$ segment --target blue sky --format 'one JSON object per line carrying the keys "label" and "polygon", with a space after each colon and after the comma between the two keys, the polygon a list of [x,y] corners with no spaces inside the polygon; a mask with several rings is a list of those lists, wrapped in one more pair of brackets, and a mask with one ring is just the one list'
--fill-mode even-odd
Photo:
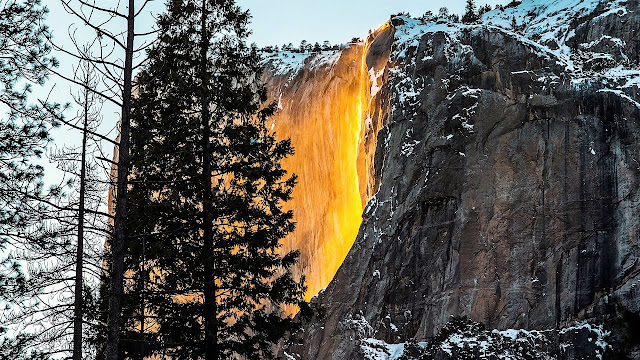
{"label": "blue sky", "polygon": [[[435,14],[442,5],[448,7],[451,13],[462,14],[467,0],[319,0],[236,0],[242,8],[250,10],[253,17],[251,26],[253,34],[250,40],[261,46],[270,45],[280,45],[291,42],[297,45],[304,39],[312,42],[328,40],[334,43],[348,42],[351,38],[366,35],[369,29],[375,28],[386,21],[392,13],[408,12],[416,17],[431,9]],[[50,7],[49,25],[60,35],[65,35],[68,22],[75,21],[61,9],[58,0],[45,0],[42,2]],[[163,11],[165,0],[154,0],[149,7],[155,13]],[[511,0],[476,0],[476,5],[491,4],[507,4]],[[145,21],[140,27],[147,28],[153,21]],[[114,0],[108,0],[108,4]]]}
{"label": "blue sky", "polygon": [[[304,39],[312,43],[328,40],[332,43],[345,43],[354,37],[361,37],[367,34],[368,30],[376,28],[387,20],[392,13],[407,12],[415,16],[421,15],[428,10],[435,12],[442,6],[447,6],[451,13],[463,14],[466,0],[449,0],[445,2],[432,0],[326,0],[322,1],[298,0],[237,0],[239,5],[252,13],[253,19],[250,25],[253,32],[249,42],[256,42],[259,46],[278,45],[290,42],[297,45]],[[53,32],[55,43],[73,52],[73,44],[69,39],[69,33],[74,31],[81,44],[95,37],[95,32],[82,26],[75,17],[66,13],[58,0],[43,0],[43,4],[49,7],[50,11],[47,22]],[[54,100],[64,103],[69,100],[69,94],[72,90],[68,83],[54,77],[44,87],[35,91],[41,95],[49,93],[52,85],[58,83],[52,93]],[[120,117],[118,108],[106,102],[102,113],[104,122],[100,132],[115,137],[114,129]],[[78,132],[63,128],[52,133],[56,146],[78,144],[81,138]],[[57,52],[56,56],[61,62],[60,71],[70,76],[76,60]],[[147,14],[136,26],[138,32],[146,32],[154,25],[153,17]],[[164,0],[153,0],[147,9],[156,14],[164,10]],[[506,4],[511,0],[476,0],[476,4]],[[96,0],[100,4],[115,4],[117,0]],[[105,144],[105,151],[110,154],[111,144]],[[125,24],[115,23],[116,28],[121,29]],[[71,110],[66,116],[72,117],[76,110]],[[122,10],[126,2],[120,1]]]}
{"label": "blue sky", "polygon": [[[442,6],[447,6],[452,13],[462,14],[467,0],[451,0],[447,1],[425,0],[330,0],[319,1],[299,0],[237,0],[243,8],[248,8],[253,15],[252,28],[254,32],[250,40],[261,46],[270,45],[280,45],[291,42],[297,45],[304,39],[312,42],[328,40],[334,43],[348,42],[352,37],[359,37],[367,34],[368,30],[374,28],[385,22],[392,13],[407,12],[415,16],[421,15],[428,10],[435,12]],[[507,4],[511,0],[476,0],[476,5],[487,4]]]}

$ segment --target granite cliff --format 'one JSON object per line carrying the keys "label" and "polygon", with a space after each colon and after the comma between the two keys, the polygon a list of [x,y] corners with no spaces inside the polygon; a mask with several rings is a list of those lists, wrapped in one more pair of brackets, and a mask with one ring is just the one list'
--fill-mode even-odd
{"label": "granite cliff", "polygon": [[[555,331],[555,358],[640,357],[640,219],[640,6],[637,1],[561,0],[525,0],[488,13],[476,24],[458,24],[445,19],[394,17],[363,41],[339,52],[301,55],[281,53],[268,59],[267,85],[282,109],[273,126],[283,136],[291,136],[301,161],[289,165],[302,181],[294,206],[302,232],[297,231],[286,246],[302,248],[301,273],[312,279],[311,296],[330,283],[312,301],[327,311],[306,326],[303,346],[284,349],[286,357],[308,359],[397,358],[395,344],[432,339],[453,316],[466,316],[499,331]],[[577,355],[575,350],[597,334],[609,334],[590,354]],[[572,329],[594,325],[580,336],[566,336]],[[455,358],[451,351],[444,351],[439,358]]]}

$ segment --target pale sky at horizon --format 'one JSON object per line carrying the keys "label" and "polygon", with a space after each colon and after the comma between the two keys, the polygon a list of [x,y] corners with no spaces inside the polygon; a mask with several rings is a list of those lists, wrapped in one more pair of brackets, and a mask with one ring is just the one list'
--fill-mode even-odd
{"label": "pale sky at horizon", "polygon": [[[250,26],[254,32],[249,41],[256,42],[259,46],[274,45],[280,45],[291,42],[297,46],[303,39],[313,43],[328,40],[332,43],[347,43],[351,38],[365,36],[369,29],[376,28],[387,20],[392,13],[407,12],[414,16],[420,16],[429,10],[436,13],[440,7],[447,6],[451,13],[462,14],[467,0],[450,0],[445,2],[432,0],[402,0],[398,1],[382,0],[336,0],[314,1],[286,0],[237,0],[239,5],[250,10],[253,18]],[[512,0],[475,0],[478,6],[486,4],[492,5],[508,3]]]}
{"label": "pale sky at horizon", "polygon": [[[272,45],[280,45],[291,42],[297,45],[304,39],[313,43],[328,40],[332,43],[347,43],[351,38],[365,36],[369,29],[376,28],[387,20],[392,13],[407,12],[414,16],[420,16],[429,10],[436,13],[440,7],[447,6],[451,13],[462,14],[467,0],[449,0],[445,2],[440,0],[326,0],[322,1],[296,0],[235,0],[244,9],[249,9],[252,15],[250,27],[253,33],[249,40],[261,46]],[[62,9],[58,0],[43,0],[43,5],[48,6],[51,12],[47,20],[55,34],[65,36],[69,22],[75,20]],[[148,9],[157,14],[164,10],[164,0],[153,0]],[[475,0],[477,6],[488,4],[492,6],[508,3],[512,0]],[[136,27],[147,28],[153,23],[149,19]]]}

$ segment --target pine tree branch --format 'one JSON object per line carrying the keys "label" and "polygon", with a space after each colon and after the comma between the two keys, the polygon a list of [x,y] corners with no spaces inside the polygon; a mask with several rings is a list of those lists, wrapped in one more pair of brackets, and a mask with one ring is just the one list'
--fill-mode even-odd
{"label": "pine tree branch", "polygon": [[103,8],[87,2],[82,0],[77,0],[77,1],[86,6],[98,11],[104,12],[114,16],[114,17],[118,17],[126,19],[126,15],[120,13],[112,9]]}
{"label": "pine tree branch", "polygon": [[[50,72],[64,80],[72,83],[79,86],[83,86],[84,85],[80,82],[63,74],[58,71],[54,69],[51,69]],[[122,104],[123,103],[117,101],[101,92],[94,89],[90,89],[90,90],[93,94],[97,95],[110,102],[117,106],[121,106]]]}
{"label": "pine tree branch", "polygon": [[79,19],[87,26],[93,29],[99,36],[103,35],[107,37],[116,44],[123,49],[126,49],[126,47],[116,36],[109,33],[110,32],[105,32],[101,26],[105,24],[108,20],[99,25],[95,25],[90,22],[85,16],[74,9],[70,4],[72,0],[61,0],[62,4],[66,11],[75,16]]}
{"label": "pine tree branch", "polygon": [[[53,112],[46,103],[41,100],[39,100],[40,103],[45,110],[57,120],[64,124],[69,126],[76,130],[85,131],[85,129],[74,124],[66,120],[65,118],[58,114]],[[93,131],[87,130],[86,129],[87,133],[97,137],[101,139],[111,143],[117,146],[119,143],[103,135]]]}
{"label": "pine tree branch", "polygon": [[135,14],[134,17],[136,17],[142,13],[142,12],[145,8],[150,2],[155,1],[153,0],[145,0],[145,2],[143,4]]}

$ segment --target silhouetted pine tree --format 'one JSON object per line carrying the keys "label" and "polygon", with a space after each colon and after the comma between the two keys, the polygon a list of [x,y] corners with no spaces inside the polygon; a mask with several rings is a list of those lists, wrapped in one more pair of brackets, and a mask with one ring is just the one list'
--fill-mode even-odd
{"label": "silhouetted pine tree", "polygon": [[444,19],[449,18],[449,9],[446,7],[441,7],[439,10],[438,16],[440,19]]}
{"label": "silhouetted pine tree", "polygon": [[34,329],[13,328],[16,332],[25,331],[8,337],[5,326],[13,325],[10,320],[13,310],[37,311],[35,302],[24,296],[30,290],[29,281],[16,257],[28,246],[32,236],[40,236],[41,221],[47,209],[43,201],[54,199],[43,190],[42,178],[44,169],[34,161],[41,156],[49,140],[48,128],[54,122],[42,104],[56,112],[60,110],[57,104],[35,103],[29,98],[33,85],[43,85],[48,76],[49,68],[57,66],[57,61],[49,55],[51,50],[46,41],[50,33],[43,22],[47,12],[38,0],[0,0],[0,292],[0,359],[38,359],[47,357],[32,351],[34,345],[41,344],[43,339],[39,338]]}
{"label": "silhouetted pine tree", "polygon": [[[49,138],[47,129],[49,116],[42,108],[29,103],[28,96],[32,89],[33,84],[43,84],[48,75],[48,67],[56,64],[55,59],[48,57],[50,49],[45,40],[48,35],[48,30],[42,22],[47,10],[41,7],[39,0],[32,0],[23,2],[2,0],[0,6],[0,75],[0,148],[0,251],[13,242],[20,230],[30,226],[35,218],[30,216],[25,207],[27,203],[32,203],[42,192],[42,182],[43,168],[32,161],[35,157],[40,157]],[[0,262],[0,300],[18,290],[22,275],[18,265],[9,259],[2,258]]]}
{"label": "silhouetted pine tree", "polygon": [[480,7],[478,11],[478,16],[481,17],[486,13],[491,11],[492,9],[490,5],[489,4],[485,4],[485,5]]}
{"label": "silhouetted pine tree", "polygon": [[291,212],[282,210],[282,203],[290,198],[295,176],[288,177],[279,163],[293,152],[290,141],[278,141],[265,124],[275,110],[275,104],[262,107],[267,95],[260,83],[260,61],[257,49],[246,47],[248,15],[231,0],[172,0],[167,3],[167,12],[158,19],[160,39],[150,50],[148,62],[138,77],[138,97],[134,100],[131,156],[133,169],[129,197],[131,211],[128,225],[132,236],[128,265],[134,279],[126,288],[129,319],[127,331],[135,332],[142,322],[149,325],[148,333],[143,329],[136,337],[146,353],[164,354],[174,359],[272,358],[273,345],[297,327],[293,318],[278,311],[283,304],[305,306],[303,280],[294,280],[289,268],[297,262],[298,252],[279,254],[280,240],[294,229]]}
{"label": "silhouetted pine tree", "polygon": [[299,50],[301,53],[305,53],[307,50],[309,44],[308,44],[307,40],[302,40],[299,46]]}
{"label": "silhouetted pine tree", "polygon": [[478,20],[479,16],[477,10],[474,0],[467,0],[466,6],[465,9],[465,13],[462,18],[462,22],[468,24],[472,23]]}

